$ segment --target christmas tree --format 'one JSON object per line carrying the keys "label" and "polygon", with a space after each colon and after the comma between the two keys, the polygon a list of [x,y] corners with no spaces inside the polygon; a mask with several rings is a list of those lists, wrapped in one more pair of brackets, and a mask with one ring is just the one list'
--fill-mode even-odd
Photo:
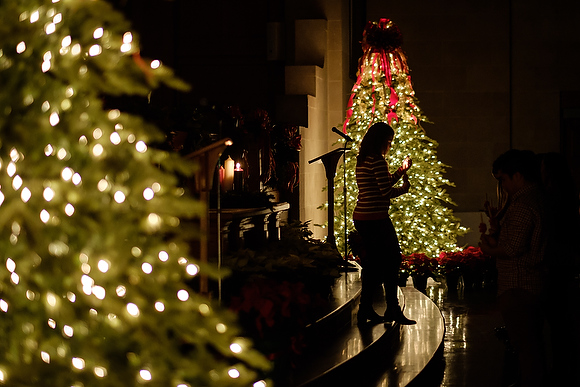
{"label": "christmas tree", "polygon": [[418,103],[412,84],[405,55],[401,49],[402,37],[398,27],[390,20],[382,19],[378,22],[369,22],[364,30],[362,42],[363,54],[359,61],[358,77],[353,87],[343,128],[344,133],[348,134],[353,140],[335,179],[337,198],[336,202],[335,231],[339,251],[343,251],[345,238],[345,198],[341,193],[346,188],[347,233],[355,228],[351,217],[358,193],[355,175],[356,157],[359,145],[368,128],[375,122],[388,122],[395,132],[394,144],[388,155],[388,162],[393,171],[400,166],[404,158],[410,156],[414,163],[408,173],[411,186],[409,193],[392,200],[390,214],[404,254],[423,253],[435,258],[442,251],[456,251],[457,236],[465,234],[466,230],[454,216],[450,206],[454,205],[444,187],[454,185],[443,176],[446,166],[437,159],[437,143],[427,136],[420,121],[428,122]]}
{"label": "christmas tree", "polygon": [[192,228],[184,225],[193,222],[206,207],[180,186],[180,177],[190,175],[195,165],[154,145],[164,142],[163,133],[140,118],[103,105],[106,96],[131,95],[145,96],[160,84],[186,88],[162,63],[141,58],[136,34],[130,32],[127,20],[108,3],[100,0],[29,0],[0,2],[0,212],[0,249],[3,266],[0,270],[0,385],[14,386],[180,386],[266,386],[259,377],[270,365],[240,334],[235,315],[195,291],[192,285],[200,275],[216,278],[219,273],[192,257]]}

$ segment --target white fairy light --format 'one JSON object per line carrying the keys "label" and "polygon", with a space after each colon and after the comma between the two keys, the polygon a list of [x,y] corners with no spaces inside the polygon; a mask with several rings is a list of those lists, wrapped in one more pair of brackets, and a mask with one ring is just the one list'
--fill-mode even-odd
{"label": "white fairy light", "polygon": [[85,365],[85,363],[84,359],[76,357],[72,358],[72,363],[73,367],[80,370],[84,369]]}
{"label": "white fairy light", "polygon": [[44,199],[48,202],[49,202],[54,198],[55,192],[49,187],[48,187],[44,189],[43,194]]}
{"label": "white fairy light", "polygon": [[102,37],[103,37],[103,33],[104,31],[102,27],[99,27],[95,29],[93,33],[93,37],[94,39],[98,39]]}
{"label": "white fairy light", "polygon": [[52,292],[48,292],[46,296],[46,300],[48,304],[52,307],[55,307],[58,299]]}
{"label": "white fairy light", "polygon": [[132,42],[133,38],[132,33],[130,32],[126,32],[123,36],[123,43],[125,43],[127,44]]}
{"label": "white fairy light", "polygon": [[37,10],[33,12],[32,12],[30,16],[30,23],[34,23],[38,21],[39,19],[39,11]]}
{"label": "white fairy light", "polygon": [[44,351],[41,351],[41,360],[46,363],[49,364],[50,362],[50,354]]}
{"label": "white fairy light", "polygon": [[97,157],[101,156],[103,154],[104,150],[103,146],[100,144],[95,144],[92,151],[93,155]]}
{"label": "white fairy light", "polygon": [[115,120],[119,118],[121,113],[120,112],[118,109],[113,109],[108,112],[108,118],[111,120]]}
{"label": "white fairy light", "polygon": [[93,286],[92,292],[95,296],[97,298],[101,300],[103,300],[106,296],[106,292],[104,288],[100,286],[95,286],[94,288]]}
{"label": "white fairy light", "polygon": [[0,300],[0,310],[1,310],[6,313],[8,312],[9,306],[7,302],[5,300],[1,299]]}
{"label": "white fairy light", "polygon": [[22,178],[18,175],[15,175],[12,182],[13,189],[16,190],[20,189],[23,183],[23,182]]}
{"label": "white fairy light", "polygon": [[99,261],[97,265],[98,269],[103,273],[105,273],[109,270],[110,266],[109,262],[108,262],[105,260],[99,260]]}
{"label": "white fairy light", "polygon": [[63,160],[67,157],[67,153],[66,149],[62,148],[61,148],[57,151],[56,155],[59,160]]}
{"label": "white fairy light", "polygon": [[65,212],[68,216],[72,216],[74,214],[75,210],[74,206],[70,203],[68,203],[65,207]]}
{"label": "white fairy light", "polygon": [[219,333],[225,333],[227,331],[227,327],[226,325],[222,323],[218,323],[216,326],[216,331]]}
{"label": "white fairy light", "polygon": [[10,258],[8,258],[6,262],[6,268],[7,268],[9,272],[14,272],[16,268],[16,263]]}
{"label": "white fairy light", "polygon": [[146,274],[151,274],[153,269],[152,265],[150,263],[144,262],[141,267],[142,271]]}
{"label": "white fairy light", "polygon": [[82,181],[81,175],[79,173],[75,173],[72,177],[72,180],[73,184],[78,186]]}
{"label": "white fairy light", "polygon": [[29,201],[31,197],[31,192],[26,186],[21,192],[21,200],[25,203]]}
{"label": "white fairy light", "polygon": [[48,72],[50,70],[51,66],[51,62],[49,61],[44,61],[41,66],[41,71],[44,73]]}
{"label": "white fairy light", "polygon": [[140,313],[138,306],[133,303],[128,303],[126,307],[127,311],[130,315],[134,317],[138,317]]}
{"label": "white fairy light", "polygon": [[124,193],[120,191],[116,191],[114,195],[114,200],[119,204],[124,202],[126,198],[125,194]]}
{"label": "white fairy light", "polygon": [[45,26],[45,32],[48,36],[49,35],[55,32],[56,28],[56,26],[53,22],[49,23]]}
{"label": "white fairy light", "polygon": [[194,264],[190,264],[186,267],[186,271],[189,275],[194,276],[198,274],[199,270],[199,266],[198,266]]}
{"label": "white fairy light", "polygon": [[73,327],[69,326],[70,325],[65,325],[63,328],[63,334],[68,337],[73,337],[74,335],[74,331]]}
{"label": "white fairy light", "polygon": [[165,310],[165,306],[163,302],[159,301],[157,301],[154,306],[157,311],[159,312],[163,312]]}
{"label": "white fairy light", "polygon": [[156,69],[160,67],[161,63],[159,60],[153,60],[150,65],[152,69]]}
{"label": "white fairy light", "polygon": [[207,315],[209,314],[211,310],[209,306],[206,304],[200,304],[198,308],[199,312],[203,315]]}
{"label": "white fairy light", "polygon": [[137,151],[141,153],[143,153],[147,151],[147,146],[145,142],[143,141],[138,141],[135,146]]}
{"label": "white fairy light", "polygon": [[126,287],[122,285],[118,285],[120,286],[117,286],[116,291],[115,291],[118,297],[124,297],[126,294]]}
{"label": "white fairy light", "polygon": [[18,54],[19,54],[23,53],[26,49],[26,43],[23,41],[22,41],[16,46],[16,50]]}
{"label": "white fairy light", "polygon": [[53,153],[54,149],[51,144],[49,144],[44,148],[44,152],[46,156],[51,156]]}
{"label": "white fairy light", "polygon": [[240,372],[235,368],[230,368],[232,369],[228,370],[228,375],[233,379],[235,379],[239,377],[240,376]]}
{"label": "white fairy light", "polygon": [[240,344],[236,343],[232,343],[230,346],[230,350],[234,353],[237,354],[242,352],[242,348]]}
{"label": "white fairy light", "polygon": [[184,289],[182,289],[177,292],[177,296],[180,301],[187,301],[189,298],[189,292]]}
{"label": "white fairy light", "polygon": [[154,192],[151,188],[147,188],[143,191],[143,195],[144,199],[149,201],[150,200],[154,197]]}
{"label": "white fairy light", "polygon": [[151,381],[152,379],[152,375],[150,371],[145,369],[143,369],[139,371],[139,375],[142,380],[147,381]]}
{"label": "white fairy light", "polygon": [[98,182],[97,187],[100,192],[103,192],[109,188],[109,183],[104,179],[102,179]]}
{"label": "white fairy light", "polygon": [[102,378],[106,376],[107,376],[107,371],[105,367],[98,366],[94,368],[94,372],[95,376],[100,377],[98,378]]}
{"label": "white fairy light", "polygon": [[119,133],[115,132],[113,132],[110,136],[110,140],[112,144],[116,145],[120,144],[121,140]]}
{"label": "white fairy light", "polygon": [[81,45],[77,43],[78,44],[73,45],[73,47],[71,49],[71,53],[75,56],[79,55],[80,54],[82,50],[81,49]]}
{"label": "white fairy light", "polygon": [[91,46],[89,49],[89,55],[92,56],[97,56],[101,54],[102,52],[102,47],[99,45],[98,44]]}
{"label": "white fairy light", "polygon": [[40,218],[42,222],[46,224],[50,219],[50,214],[44,209],[43,209],[40,214]]}
{"label": "white fairy light", "polygon": [[7,172],[8,176],[13,177],[16,172],[16,164],[15,166],[14,162],[10,162],[7,167]]}
{"label": "white fairy light", "polygon": [[67,181],[71,180],[71,179],[73,175],[73,171],[71,168],[67,167],[65,167],[61,172],[61,176],[63,179],[63,180]]}
{"label": "white fairy light", "polygon": [[158,255],[159,260],[163,262],[166,262],[169,258],[169,256],[167,252],[165,251],[160,251]]}
{"label": "white fairy light", "polygon": [[151,226],[156,227],[160,226],[161,222],[161,218],[157,214],[151,213],[148,217],[148,221]]}
{"label": "white fairy light", "polygon": [[60,121],[60,119],[58,113],[54,112],[52,113],[51,114],[49,120],[51,126],[56,126]]}
{"label": "white fairy light", "polygon": [[92,133],[93,137],[93,138],[97,140],[101,138],[103,134],[102,129],[98,128],[95,128]]}

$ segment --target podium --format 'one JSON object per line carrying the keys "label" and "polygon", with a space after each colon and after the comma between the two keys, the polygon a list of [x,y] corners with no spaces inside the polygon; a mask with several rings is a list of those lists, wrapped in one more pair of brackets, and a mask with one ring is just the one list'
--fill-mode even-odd
{"label": "podium", "polygon": [[[208,250],[210,221],[209,212],[209,193],[212,188],[214,175],[219,158],[226,147],[232,145],[233,141],[229,138],[225,138],[185,156],[185,158],[194,160],[199,166],[194,175],[195,191],[199,193],[201,201],[206,204],[206,209],[200,220],[200,260],[203,264],[208,262]],[[203,273],[200,277],[200,291],[203,295],[208,293],[208,278]],[[218,246],[218,270],[221,265],[221,252]],[[218,231],[220,227],[218,215]],[[220,282],[220,290],[221,288],[221,280]]]}
{"label": "podium", "polygon": [[340,148],[329,152],[309,161],[309,165],[320,160],[321,160],[325,168],[327,181],[328,193],[327,201],[328,199],[328,231],[327,242],[336,248],[336,239],[334,233],[334,180],[338,163],[341,158],[349,148]]}

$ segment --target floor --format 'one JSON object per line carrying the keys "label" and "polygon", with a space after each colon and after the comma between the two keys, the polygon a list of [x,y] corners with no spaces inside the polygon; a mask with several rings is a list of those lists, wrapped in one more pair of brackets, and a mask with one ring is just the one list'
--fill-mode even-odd
{"label": "floor", "polygon": [[[443,352],[411,386],[430,387],[517,387],[515,355],[510,346],[505,331],[501,329],[503,324],[501,316],[497,308],[495,289],[489,289],[449,292],[445,285],[430,280],[426,293],[439,308],[445,320],[445,330]],[[552,370],[549,376],[549,386],[580,386],[580,358],[578,351],[580,340],[577,329],[580,324],[580,289],[577,283],[567,288],[563,286],[552,293],[553,297],[552,303],[557,306],[560,330],[560,338],[550,345],[547,324],[545,331],[546,350],[548,355],[547,367]],[[550,361],[554,355],[557,361]],[[552,346],[559,345],[558,349]]]}
{"label": "floor", "polygon": [[495,291],[483,289],[466,291],[449,292],[443,284],[430,281],[427,290],[427,294],[439,308],[445,320],[445,329],[443,355],[431,365],[429,372],[425,373],[415,384],[420,386],[431,387],[439,386],[446,387],[510,386],[513,382],[513,369],[509,348],[502,339],[501,332],[502,320],[496,306],[495,297]]}

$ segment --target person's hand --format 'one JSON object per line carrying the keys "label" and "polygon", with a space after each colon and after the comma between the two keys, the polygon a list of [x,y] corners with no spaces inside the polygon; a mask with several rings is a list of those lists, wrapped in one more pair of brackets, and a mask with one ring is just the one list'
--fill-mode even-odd
{"label": "person's hand", "polygon": [[412,165],[412,160],[408,157],[407,157],[403,160],[402,167],[403,171],[407,171]]}
{"label": "person's hand", "polygon": [[486,223],[482,222],[479,225],[479,231],[481,234],[485,234],[487,230],[487,226]]}
{"label": "person's hand", "polygon": [[409,178],[406,172],[402,175],[403,181],[403,188],[407,189],[407,191],[409,187],[410,189],[410,185]]}

